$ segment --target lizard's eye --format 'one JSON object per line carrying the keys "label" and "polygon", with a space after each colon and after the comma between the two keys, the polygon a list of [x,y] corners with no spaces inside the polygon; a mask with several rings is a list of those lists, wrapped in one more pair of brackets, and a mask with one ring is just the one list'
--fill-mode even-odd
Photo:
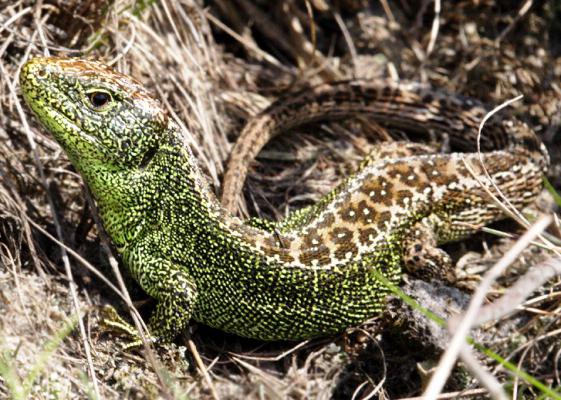
{"label": "lizard's eye", "polygon": [[88,94],[88,99],[93,109],[98,110],[98,111],[103,109],[112,101],[112,97],[110,93],[103,91],[93,91]]}

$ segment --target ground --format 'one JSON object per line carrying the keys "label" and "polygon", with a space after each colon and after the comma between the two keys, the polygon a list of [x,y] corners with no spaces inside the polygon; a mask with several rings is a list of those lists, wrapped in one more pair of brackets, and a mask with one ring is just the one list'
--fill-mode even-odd
{"label": "ground", "polygon": [[[212,2],[192,1],[24,1],[0,2],[0,340],[0,397],[31,398],[213,398],[406,398],[420,395],[429,378],[421,371],[437,361],[448,340],[436,326],[395,298],[390,301],[387,315],[338,336],[299,343],[266,343],[243,339],[193,323],[190,343],[185,335],[171,345],[157,349],[156,355],[119,350],[124,342],[101,325],[104,305],[114,305],[123,316],[128,315],[118,295],[90,270],[95,268],[115,283],[107,254],[103,250],[80,180],[56,142],[41,129],[22,102],[16,76],[28,56],[43,54],[85,56],[104,60],[140,79],[173,110],[184,125],[186,136],[217,194],[231,146],[247,118],[272,100],[289,91],[335,79],[399,79],[420,82],[497,105],[522,93],[524,98],[513,105],[512,112],[528,121],[543,139],[553,159],[548,177],[554,188],[561,188],[560,172],[561,68],[561,5],[554,1],[461,0],[442,3],[440,15],[435,15],[433,1],[268,1],[228,0]],[[240,215],[282,218],[287,212],[315,202],[355,168],[376,139],[366,123],[344,122],[311,126],[275,139],[259,154],[244,190],[246,205]],[[554,278],[534,292],[519,312],[472,332],[475,339],[549,387],[560,388],[559,283]],[[460,287],[405,279],[402,288],[424,306],[444,316],[464,309],[479,279],[509,249],[524,230],[511,220],[493,228],[512,234],[509,239],[488,232],[445,247],[467,278]],[[493,286],[489,301],[519,280],[529,267],[547,258],[550,253],[530,245]],[[534,398],[544,393],[524,379],[514,379],[496,361],[480,356],[493,375],[522,398]],[[486,390],[459,363],[444,390],[448,393],[463,390],[467,397],[486,397]],[[127,285],[143,316],[148,317],[152,303],[132,282]],[[552,214],[557,209],[546,190],[532,213]],[[549,233],[558,238],[560,230],[554,224]],[[201,374],[198,356],[208,370]]]}

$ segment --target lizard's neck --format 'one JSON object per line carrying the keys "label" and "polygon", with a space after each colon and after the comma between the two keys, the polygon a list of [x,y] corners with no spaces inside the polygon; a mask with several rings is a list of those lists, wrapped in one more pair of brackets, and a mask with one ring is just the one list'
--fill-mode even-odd
{"label": "lizard's neck", "polygon": [[194,157],[188,148],[182,145],[178,133],[172,129],[169,142],[161,145],[143,167],[137,167],[124,170],[105,165],[98,165],[93,169],[91,163],[85,163],[89,168],[80,171],[85,178],[97,203],[104,228],[117,247],[121,247],[132,241],[146,229],[171,229],[178,224],[194,233],[200,229],[219,226],[227,230],[232,220],[238,220],[223,210],[197,165]]}

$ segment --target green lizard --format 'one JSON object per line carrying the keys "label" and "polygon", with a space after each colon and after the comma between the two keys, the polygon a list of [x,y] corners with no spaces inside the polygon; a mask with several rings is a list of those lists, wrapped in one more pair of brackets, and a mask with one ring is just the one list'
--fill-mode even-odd
{"label": "green lizard", "polygon": [[[184,146],[180,130],[157,99],[131,77],[118,73],[98,62],[67,58],[35,58],[23,65],[20,80],[25,100],[46,129],[54,135],[93,193],[104,227],[131,273],[145,291],[158,302],[149,324],[154,339],[171,340],[193,320],[244,336],[268,340],[283,339],[294,340],[332,334],[358,324],[382,311],[388,290],[377,277],[380,273],[393,283],[400,282],[402,266],[422,274],[427,263],[437,270],[439,261],[447,258],[433,245],[466,236],[481,226],[505,216],[466,168],[464,161],[472,165],[478,178],[489,186],[476,153],[418,154],[421,146],[411,145],[395,149],[396,158],[385,159],[383,150],[314,207],[296,214],[282,229],[264,229],[246,224],[226,211],[219,203],[199,170],[190,149]],[[346,105],[371,103],[379,107],[380,116],[388,125],[423,130],[441,128],[458,144],[475,144],[476,127],[485,110],[476,102],[437,92],[409,91],[398,86],[375,87],[349,84],[346,93],[341,86],[313,101],[321,108],[341,102]],[[547,152],[532,130],[516,119],[489,121],[482,158],[491,177],[516,208],[531,204],[541,189],[542,176],[548,165]]]}

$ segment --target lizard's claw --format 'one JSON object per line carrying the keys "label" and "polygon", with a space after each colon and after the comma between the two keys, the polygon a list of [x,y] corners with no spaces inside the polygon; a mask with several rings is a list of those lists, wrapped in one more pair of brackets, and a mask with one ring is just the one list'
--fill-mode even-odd
{"label": "lizard's claw", "polygon": [[122,346],[122,350],[125,351],[143,346],[145,340],[151,343],[155,343],[158,341],[156,337],[146,337],[143,341],[143,338],[136,327],[123,319],[118,313],[113,306],[107,305],[103,308],[104,316],[101,322],[105,329],[109,331],[116,332],[128,337],[129,341]]}

